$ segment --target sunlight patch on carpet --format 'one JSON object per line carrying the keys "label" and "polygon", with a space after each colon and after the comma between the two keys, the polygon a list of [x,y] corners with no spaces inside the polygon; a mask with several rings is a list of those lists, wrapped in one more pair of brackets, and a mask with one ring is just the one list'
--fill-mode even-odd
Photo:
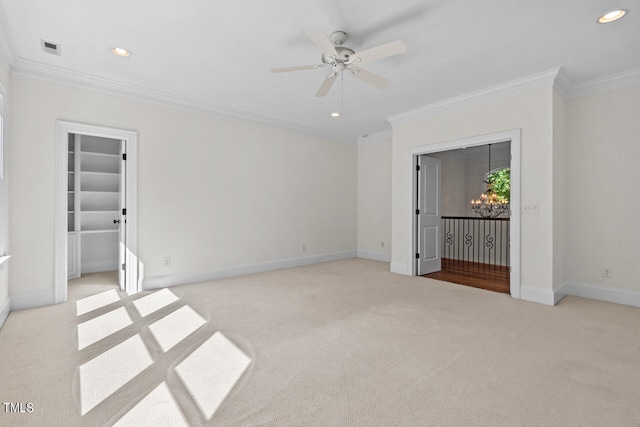
{"label": "sunlight patch on carpet", "polygon": [[115,289],[112,289],[107,291],[94,295],[76,301],[76,308],[78,316],[85,314],[94,310],[113,303],[119,301],[120,297]]}
{"label": "sunlight patch on carpet", "polygon": [[207,322],[189,306],[184,306],[179,309],[157,321],[149,325],[149,329],[163,351],[166,352],[199,328]]}
{"label": "sunlight patch on carpet", "polygon": [[250,358],[246,355],[220,332],[217,332],[175,368],[176,372],[207,420],[211,419],[214,414],[240,378],[251,362]]}
{"label": "sunlight patch on carpet", "polygon": [[81,350],[98,341],[132,324],[132,321],[127,311],[123,306],[117,309],[90,320],[80,324],[77,326],[78,338],[78,350]]}
{"label": "sunlight patch on carpet", "polygon": [[133,304],[142,318],[169,305],[174,302],[180,299],[171,291],[165,288],[159,291],[152,293],[134,301]]}
{"label": "sunlight patch on carpet", "polygon": [[85,414],[151,365],[153,361],[140,336],[135,335],[84,364],[79,367],[81,415]]}
{"label": "sunlight patch on carpet", "polygon": [[129,426],[133,427],[146,426],[189,426],[177,404],[172,396],[166,383],[163,382],[151,392],[126,414],[114,424],[114,427],[125,427]]}

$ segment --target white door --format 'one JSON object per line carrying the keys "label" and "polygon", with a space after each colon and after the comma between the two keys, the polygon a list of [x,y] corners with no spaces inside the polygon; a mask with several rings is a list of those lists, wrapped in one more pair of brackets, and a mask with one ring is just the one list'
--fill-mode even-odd
{"label": "white door", "polygon": [[120,290],[124,292],[127,288],[126,279],[127,276],[126,271],[126,229],[127,231],[126,222],[126,169],[125,165],[126,159],[126,141],[122,140],[120,147],[120,172],[119,176],[120,180],[119,191],[119,217],[113,220],[115,223],[119,223],[119,235],[118,274]]}
{"label": "white door", "polygon": [[425,155],[418,156],[417,191],[418,206],[416,210],[418,230],[418,251],[416,255],[418,267],[418,275],[423,275],[441,270],[440,240],[441,236],[441,160]]}

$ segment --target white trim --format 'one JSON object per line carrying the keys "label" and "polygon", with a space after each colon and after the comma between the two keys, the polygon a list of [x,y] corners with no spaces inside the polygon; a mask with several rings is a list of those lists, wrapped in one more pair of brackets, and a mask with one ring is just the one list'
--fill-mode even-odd
{"label": "white trim", "polygon": [[406,264],[396,263],[392,262],[390,265],[390,272],[392,273],[404,275],[411,275],[411,273],[409,270],[408,266]]}
{"label": "white trim", "polygon": [[564,70],[560,67],[503,83],[498,85],[450,98],[391,116],[386,118],[394,126],[485,104],[491,102],[530,92],[535,90],[553,87],[566,101],[628,88],[640,85],[640,68],[630,70],[578,83],[573,84]]}
{"label": "white trim", "polygon": [[11,306],[11,298],[7,297],[4,302],[0,308],[0,328],[2,327],[8,316],[10,312]]}
{"label": "white trim", "polygon": [[125,83],[33,61],[20,58],[11,69],[14,73],[38,79],[126,97],[142,101],[185,110],[202,114],[244,120],[269,126],[303,133],[351,145],[357,144],[355,138],[318,128],[303,125],[260,114],[216,104],[198,99],[191,98],[136,85]]}
{"label": "white trim", "polygon": [[553,83],[553,87],[565,100],[569,100],[571,92],[572,84],[566,73],[564,69],[560,68],[555,78]]}
{"label": "white trim", "polygon": [[514,129],[495,133],[470,137],[456,140],[423,145],[409,148],[407,158],[408,179],[410,190],[407,196],[407,213],[408,217],[406,235],[409,241],[406,250],[408,265],[402,273],[399,265],[391,264],[392,272],[413,276],[417,274],[414,259],[414,255],[417,251],[415,238],[416,232],[415,199],[416,190],[415,173],[416,156],[467,147],[510,141],[511,159],[511,183],[510,250],[511,269],[510,280],[510,293],[513,298],[521,298],[520,265],[520,178],[521,171],[520,158],[521,133],[520,129]]}
{"label": "white trim", "polygon": [[392,139],[392,130],[389,129],[364,136],[360,136],[357,141],[357,145],[367,145],[377,143],[386,142],[390,142]]}
{"label": "white trim", "polygon": [[640,68],[635,69],[591,80],[574,85],[571,89],[569,99],[575,99],[624,89],[635,86],[640,86]]}
{"label": "white trim", "polygon": [[67,189],[68,137],[69,133],[124,140],[126,141],[127,167],[127,186],[126,190],[127,212],[127,240],[126,245],[129,250],[126,255],[127,271],[127,292],[131,294],[140,291],[138,276],[137,243],[137,132],[58,120],[56,124],[56,169],[54,225],[55,229],[54,240],[54,302],[61,303],[67,301]]}
{"label": "white trim", "polygon": [[554,291],[545,289],[522,286],[521,289],[521,295],[520,299],[527,301],[538,303],[546,305],[553,306],[556,304],[556,299]]}
{"label": "white trim", "polygon": [[503,83],[499,85],[494,86],[455,97],[404,112],[386,118],[391,122],[394,127],[403,124],[447,113],[477,106],[540,89],[553,87],[556,77],[559,72],[559,68],[550,70]]}
{"label": "white trim", "polygon": [[143,279],[142,290],[148,290],[180,285],[203,282],[231,277],[253,274],[269,271],[302,266],[346,259],[358,256],[356,250],[298,258],[285,259],[250,265],[241,266],[216,270],[180,273],[160,276],[148,277]]}
{"label": "white trim", "polygon": [[357,257],[360,258],[368,259],[372,260],[385,262],[390,263],[391,261],[391,255],[389,254],[371,251],[367,251],[359,250],[357,252]]}
{"label": "white trim", "polygon": [[54,292],[50,291],[51,292],[43,292],[19,295],[15,295],[10,297],[10,310],[13,311],[34,308],[49,305],[56,304]]}
{"label": "white trim", "polygon": [[560,291],[565,294],[602,301],[632,306],[636,307],[640,307],[640,291],[614,288],[604,287],[573,282],[568,282]]}

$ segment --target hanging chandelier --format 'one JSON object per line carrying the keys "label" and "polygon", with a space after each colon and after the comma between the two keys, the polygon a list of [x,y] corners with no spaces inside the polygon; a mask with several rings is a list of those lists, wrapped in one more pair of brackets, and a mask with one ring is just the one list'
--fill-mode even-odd
{"label": "hanging chandelier", "polygon": [[[509,202],[501,198],[492,190],[490,181],[483,181],[487,186],[487,190],[481,194],[479,199],[471,201],[472,210],[477,214],[484,218],[495,218],[501,215],[509,213],[510,209]],[[489,145],[489,167],[487,177],[488,178],[491,173],[491,145]]]}

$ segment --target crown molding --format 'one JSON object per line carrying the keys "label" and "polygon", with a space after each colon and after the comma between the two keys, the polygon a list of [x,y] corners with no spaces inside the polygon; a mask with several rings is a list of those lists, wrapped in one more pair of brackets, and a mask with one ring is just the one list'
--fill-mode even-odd
{"label": "crown molding", "polygon": [[381,131],[363,136],[358,137],[357,145],[366,145],[383,142],[388,142],[392,140],[392,129]]}
{"label": "crown molding", "polygon": [[560,68],[549,70],[511,81],[484,89],[448,99],[425,106],[410,110],[387,118],[391,123],[394,126],[443,114],[482,105],[491,102],[545,88],[549,88],[553,87]]}
{"label": "crown molding", "polygon": [[624,89],[635,86],[640,86],[640,68],[635,69],[591,80],[574,85],[571,89],[569,99],[576,99]]}
{"label": "crown molding", "polygon": [[640,68],[599,78],[576,84],[572,83],[565,71],[560,67],[509,82],[431,104],[388,117],[386,118],[394,126],[415,121],[485,104],[491,102],[540,89],[552,87],[567,101],[623,89],[640,85]]}
{"label": "crown molding", "polygon": [[566,73],[563,68],[559,68],[556,76],[553,82],[553,87],[560,96],[565,100],[569,100],[571,92],[572,85],[571,81]]}
{"label": "crown molding", "polygon": [[12,66],[11,71],[16,74],[38,79],[125,97],[141,101],[213,116],[243,120],[273,127],[289,130],[327,139],[337,142],[356,146],[357,141],[352,137],[346,135],[329,132],[325,130],[307,126],[243,110],[231,108],[197,99],[186,97],[141,86],[121,82],[20,58]]}

